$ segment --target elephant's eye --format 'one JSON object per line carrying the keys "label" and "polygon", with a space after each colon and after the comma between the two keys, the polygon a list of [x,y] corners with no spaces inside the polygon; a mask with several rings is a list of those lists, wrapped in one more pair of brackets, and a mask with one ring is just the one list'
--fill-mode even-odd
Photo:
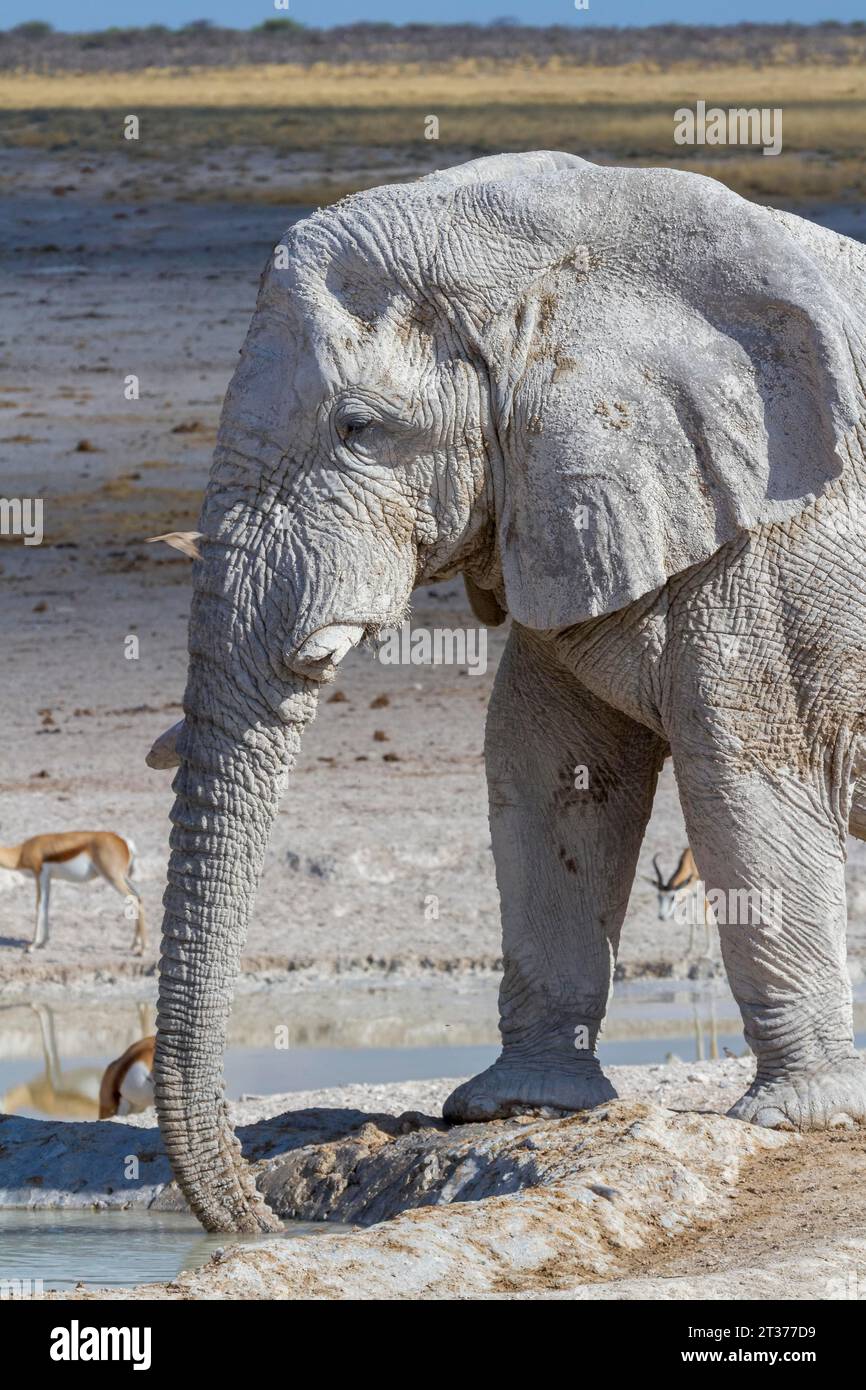
{"label": "elephant's eye", "polygon": [[367,413],[357,410],[343,412],[336,420],[337,433],[344,442],[357,442],[361,435],[375,423],[374,417]]}

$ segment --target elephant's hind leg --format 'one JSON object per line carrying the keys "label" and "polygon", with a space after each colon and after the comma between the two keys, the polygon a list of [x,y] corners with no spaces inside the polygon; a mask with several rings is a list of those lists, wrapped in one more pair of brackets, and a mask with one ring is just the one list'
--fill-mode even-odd
{"label": "elephant's hind leg", "polygon": [[581,1111],[616,1095],[602,1072],[595,1053],[597,1035],[605,1015],[620,932],[665,746],[656,736],[598,701],[557,664],[544,640],[515,625],[502,661],[488,715],[486,749],[492,838],[503,921],[504,976],[500,991],[501,1056],[488,1070],[459,1087],[445,1103],[445,1118],[460,1121],[483,1120],[541,1107]]}
{"label": "elephant's hind leg", "polygon": [[729,1113],[736,1117],[773,1128],[817,1129],[866,1120],[866,1068],[854,1048],[851,990],[845,964],[845,815],[842,788],[831,784],[832,770],[840,762],[831,755],[774,771],[757,759],[735,770],[726,757],[678,748],[672,739],[678,783],[692,849],[717,918],[726,972],[743,1017],[745,1036],[757,1060],[755,1082]]}

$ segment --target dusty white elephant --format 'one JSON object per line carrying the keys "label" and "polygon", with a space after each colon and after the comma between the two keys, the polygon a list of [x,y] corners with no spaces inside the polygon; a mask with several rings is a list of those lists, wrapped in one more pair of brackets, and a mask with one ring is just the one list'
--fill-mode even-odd
{"label": "dusty white elephant", "polygon": [[763,1125],[814,1128],[866,1118],[866,1070],[854,1050],[845,947],[845,831],[866,829],[866,788],[857,785],[866,692],[865,430],[866,250],[793,216],[754,206],[712,180],[676,171],[598,168],[563,153],[484,158],[416,183],[360,193],[293,226],[269,269],[225,404],[200,526],[202,557],[195,565],[184,725],[155,762],[178,761],[160,983],[157,1103],[164,1138],[183,1191],[208,1229],[251,1230],[276,1224],[240,1159],[222,1101],[222,1060],[232,988],[272,818],[321,684],[352,645],[403,618],[414,585],[463,572],[483,620],[514,619],[489,711],[486,756],[504,939],[500,1060],[452,1094],[445,1111],[452,1120],[482,1119],[533,1106],[588,1108],[614,1095],[595,1056],[625,909],[661,763],[672,753],[692,849],[707,887],[749,907],[720,929],[725,965],[757,1063],[757,1079],[731,1113]]}

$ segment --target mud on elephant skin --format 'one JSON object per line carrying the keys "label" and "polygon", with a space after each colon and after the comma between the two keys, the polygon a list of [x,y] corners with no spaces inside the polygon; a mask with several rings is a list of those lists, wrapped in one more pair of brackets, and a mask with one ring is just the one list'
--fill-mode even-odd
{"label": "mud on elephant skin", "polygon": [[503,917],[502,1052],[496,1064],[451,1095],[446,1118],[469,1122],[542,1106],[580,1111],[612,1096],[595,1055],[624,914],[661,761],[672,754],[693,852],[709,891],[774,905],[722,926],[723,959],[758,1066],[754,1085],[733,1113],[767,1126],[817,1127],[866,1118],[866,1071],[853,1049],[851,1002],[844,961],[846,828],[863,835],[861,759],[866,640],[863,551],[866,250],[843,237],[743,200],[713,180],[676,171],[598,168],[566,154],[540,153],[481,159],[417,182],[358,194],[293,226],[263,276],[257,306],[227,395],[200,524],[202,557],[195,561],[184,721],[150,761],[177,766],[160,982],[157,1107],[172,1166],[191,1205],[209,1229],[266,1230],[275,1222],[242,1162],[221,1100],[226,1018],[269,828],[321,684],[334,678],[344,652],[403,618],[414,585],[463,573],[481,621],[513,620],[488,716],[486,750],[491,826]]}

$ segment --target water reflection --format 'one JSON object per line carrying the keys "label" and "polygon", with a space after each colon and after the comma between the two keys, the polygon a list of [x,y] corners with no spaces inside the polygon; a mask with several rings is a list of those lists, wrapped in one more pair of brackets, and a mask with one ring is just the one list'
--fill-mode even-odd
{"label": "water reflection", "polygon": [[[322,1089],[360,1083],[378,1084],[472,1075],[487,1066],[498,1053],[497,977],[465,983],[403,983],[389,987],[356,982],[310,988],[278,986],[237,996],[230,1024],[226,1068],[227,1098]],[[0,1004],[0,1109],[32,1118],[97,1120],[99,1087],[105,1067],[133,1042],[154,1031],[154,1010],[150,1001],[108,1000],[103,997],[73,1004]],[[641,1065],[664,1062],[673,1056],[687,1063],[746,1053],[738,1011],[723,979],[696,981],[638,981],[618,984],[598,1048],[604,1065]],[[858,1047],[866,1044],[864,986],[855,987],[855,1021]]]}
{"label": "water reflection", "polygon": [[[100,1086],[105,1069],[105,1065],[77,1065],[64,1069],[58,1044],[58,1032],[55,1007],[44,1004],[5,1005],[0,1012],[0,1041],[4,1037],[3,1016],[13,1011],[27,1011],[36,1020],[44,1069],[39,1074],[12,1086],[0,1096],[0,1111],[9,1114],[17,1113],[75,1120],[98,1119]],[[137,1020],[132,1036],[127,1040],[127,1045],[147,1031],[154,1011],[150,1005],[141,1003],[131,1009]]]}

